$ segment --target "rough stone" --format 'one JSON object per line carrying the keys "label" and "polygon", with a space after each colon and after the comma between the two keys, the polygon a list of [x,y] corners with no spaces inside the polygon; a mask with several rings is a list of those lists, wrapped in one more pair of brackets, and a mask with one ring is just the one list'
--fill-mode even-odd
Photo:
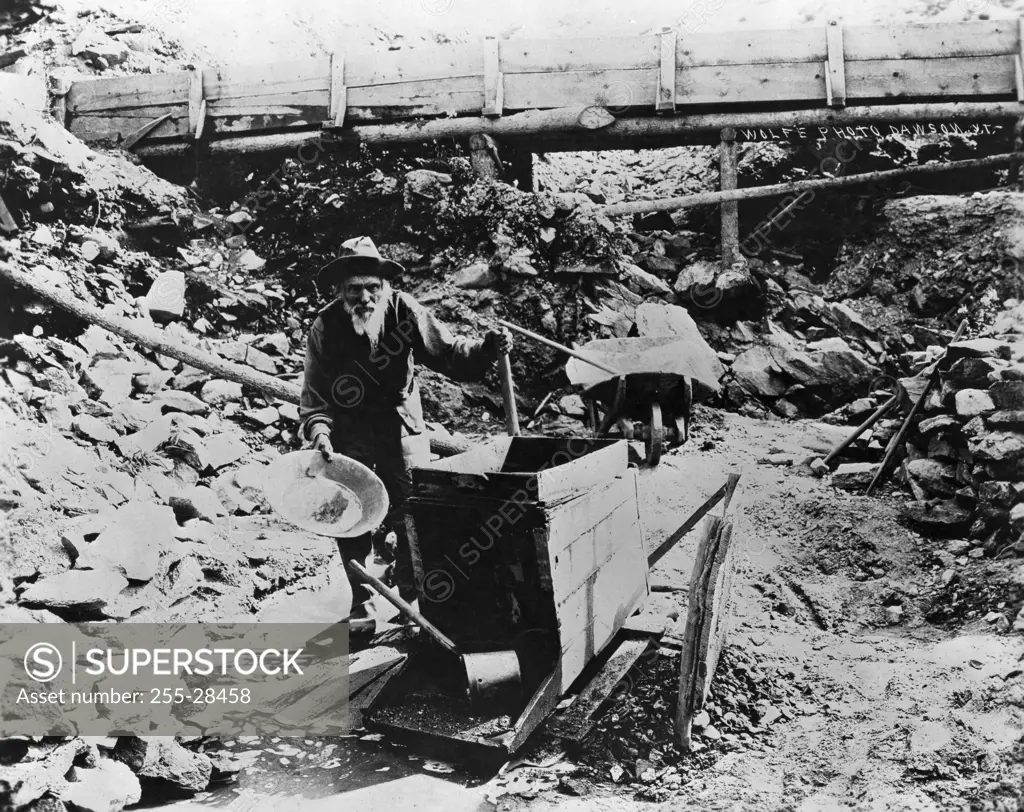
{"label": "rough stone", "polygon": [[934,417],[923,419],[918,425],[918,431],[921,435],[926,436],[930,434],[949,431],[960,432],[960,422],[955,418],[950,415],[942,414]]}
{"label": "rough stone", "polygon": [[217,353],[223,357],[241,364],[247,365],[267,374],[273,375],[277,373],[277,362],[270,356],[252,346],[239,341],[222,343],[214,348]]}
{"label": "rough stone", "polygon": [[951,343],[947,349],[947,358],[952,361],[962,358],[984,358],[989,357],[1007,359],[1011,358],[1011,347],[1007,343],[990,338],[979,338]]}
{"label": "rough stone", "polygon": [[41,605],[51,608],[100,609],[115,598],[120,591],[128,585],[128,580],[112,568],[86,570],[76,569],[43,578],[30,586],[19,598],[19,603],[27,605]]}
{"label": "rough stone", "polygon": [[931,459],[917,459],[907,463],[906,469],[924,489],[935,495],[948,497],[952,496],[956,489],[956,466]]}
{"label": "rough stone", "polygon": [[87,414],[81,414],[72,421],[72,428],[81,436],[98,443],[109,443],[115,441],[119,435],[102,420]]}
{"label": "rough stone", "polygon": [[977,459],[983,462],[1001,462],[1024,457],[1024,435],[1013,432],[994,432],[973,439],[970,444],[970,448]]}
{"label": "rough stone", "polygon": [[236,382],[219,379],[214,379],[206,382],[202,387],[200,398],[206,403],[212,406],[221,406],[228,402],[239,402],[242,397],[242,386]]}
{"label": "rough stone", "polygon": [[163,413],[172,412],[179,412],[196,415],[204,415],[209,413],[211,406],[189,392],[177,390],[164,390],[154,396],[152,402],[158,405]]}
{"label": "rough stone", "polygon": [[832,485],[837,488],[844,489],[857,489],[866,488],[870,483],[879,467],[877,463],[848,463],[838,467],[832,477]]}
{"label": "rough stone", "polygon": [[121,572],[129,579],[143,581],[153,579],[159,568],[160,554],[172,545],[177,523],[173,511],[169,507],[141,501],[131,501],[118,508],[105,528],[94,541],[85,548],[76,563],[77,569],[111,569]]}
{"label": "rough stone", "polygon": [[1011,530],[1015,533],[1018,534],[1024,531],[1024,503],[1019,503],[1011,507],[1008,518]]}
{"label": "rough stone", "polygon": [[990,386],[988,392],[996,408],[1000,410],[1013,411],[1024,410],[1024,381],[1001,381]]}
{"label": "rough stone", "polygon": [[1024,428],[1024,410],[1016,410],[1014,411],[1005,410],[994,412],[985,419],[988,426],[994,429],[1017,429]]}
{"label": "rough stone", "polygon": [[175,515],[183,521],[194,518],[214,523],[217,517],[227,515],[227,511],[215,492],[208,487],[197,485],[169,498],[169,505],[175,510]]}
{"label": "rough stone", "polygon": [[904,503],[900,508],[901,514],[910,521],[925,527],[935,529],[953,530],[964,529],[970,524],[972,512],[950,501],[943,501],[933,505],[928,503],[914,502]]}
{"label": "rough stone", "polygon": [[292,403],[282,403],[277,406],[278,413],[281,419],[297,423],[299,420],[299,410],[297,405]]}
{"label": "rough stone", "polygon": [[152,283],[148,292],[143,298],[143,303],[154,321],[165,322],[180,318],[184,315],[186,300],[186,283],[184,271],[164,271]]}
{"label": "rough stone", "polygon": [[140,778],[164,781],[183,791],[199,792],[207,789],[212,771],[212,764],[205,755],[191,752],[177,742],[160,737],[146,737],[122,736],[113,752],[114,758],[124,763]]}
{"label": "rough stone", "polygon": [[118,812],[126,806],[139,802],[141,798],[141,786],[138,778],[126,764],[111,759],[100,758],[94,768],[76,770],[76,782],[67,784],[60,798],[73,809],[79,812]]}
{"label": "rough stone", "polygon": [[86,386],[98,400],[114,408],[130,398],[133,388],[133,377],[139,369],[139,364],[121,359],[99,359],[83,373],[83,381]]}
{"label": "rough stone", "polygon": [[228,434],[220,434],[209,437],[205,442],[207,457],[210,467],[215,470],[240,460],[252,451],[239,437]]}
{"label": "rough stone", "polygon": [[[650,272],[630,263],[626,265],[624,271],[625,281],[628,287],[635,292],[642,295],[651,295],[666,296],[672,293],[672,288],[657,276]],[[671,266],[671,270],[675,270],[673,260],[668,260]]]}
{"label": "rough stone", "polygon": [[489,287],[499,281],[497,275],[492,271],[487,263],[478,262],[461,269],[452,276],[452,283],[459,288],[468,289],[481,289]]}
{"label": "rough stone", "polygon": [[968,418],[988,414],[995,410],[995,405],[988,392],[978,389],[965,389],[955,393],[955,410],[958,415]]}
{"label": "rough stone", "polygon": [[114,441],[117,448],[123,456],[130,457],[140,454],[152,453],[169,439],[173,430],[173,426],[170,416],[161,416],[150,423],[140,430],[119,438]]}
{"label": "rough stone", "polygon": [[268,406],[260,409],[245,410],[241,413],[246,419],[265,427],[277,422],[280,416],[278,410],[273,407]]}
{"label": "rough stone", "polygon": [[586,414],[586,407],[581,397],[577,394],[569,394],[559,399],[558,405],[561,412],[566,415],[578,419],[583,419]]}
{"label": "rough stone", "polygon": [[0,787],[5,785],[4,808],[24,809],[50,793],[54,796],[58,796],[66,784],[65,777],[74,764],[89,760],[94,753],[94,749],[83,738],[74,738],[69,741],[58,744],[41,759],[23,761],[4,767],[0,775]]}
{"label": "rough stone", "polygon": [[277,356],[286,357],[291,353],[291,343],[286,334],[282,332],[264,335],[256,339],[253,344],[256,348]]}
{"label": "rough stone", "polygon": [[945,379],[957,387],[974,388],[987,388],[990,382],[989,374],[1000,371],[1002,365],[994,360],[985,358],[972,358],[968,357],[956,361],[945,374]]}

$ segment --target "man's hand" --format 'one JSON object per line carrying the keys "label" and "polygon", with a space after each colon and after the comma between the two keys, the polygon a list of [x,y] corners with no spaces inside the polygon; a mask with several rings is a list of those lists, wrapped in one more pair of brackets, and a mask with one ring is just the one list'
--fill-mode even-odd
{"label": "man's hand", "polygon": [[487,333],[485,340],[493,349],[496,355],[508,354],[512,348],[512,335],[507,329],[503,328],[500,330],[493,330]]}
{"label": "man's hand", "polygon": [[330,439],[330,433],[326,430],[322,430],[318,432],[315,432],[312,438],[311,445],[313,450],[319,451],[325,460],[329,461],[334,451]]}

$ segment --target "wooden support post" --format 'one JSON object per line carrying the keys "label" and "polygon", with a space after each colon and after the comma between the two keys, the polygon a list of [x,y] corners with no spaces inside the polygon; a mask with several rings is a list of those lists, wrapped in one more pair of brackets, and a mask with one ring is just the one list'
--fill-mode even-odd
{"label": "wooden support post", "polygon": [[660,46],[660,67],[655,110],[659,112],[675,112],[676,86],[676,58],[677,36],[675,31],[665,31],[659,36]]}
{"label": "wooden support post", "polygon": [[471,153],[470,159],[473,170],[478,177],[495,180],[500,179],[502,167],[497,141],[489,135],[479,133],[472,136],[469,141]]}
{"label": "wooden support post", "polygon": [[828,106],[838,108],[846,107],[846,84],[842,29],[834,20],[826,28],[827,61],[826,66],[826,79],[829,92]]}
{"label": "wooden support post", "polygon": [[55,119],[62,128],[67,128],[67,97],[72,85],[72,81],[68,78],[64,77],[50,77],[49,84],[49,92],[53,100],[52,111]]}
{"label": "wooden support post", "polygon": [[330,126],[341,128],[344,124],[347,105],[347,89],[345,81],[344,55],[336,52],[331,54],[331,79],[330,102]]}
{"label": "wooden support post", "polygon": [[505,168],[507,179],[517,185],[520,190],[527,192],[534,192],[533,153],[526,144],[522,143],[515,145],[504,143],[502,147],[502,163]]}
{"label": "wooden support post", "polygon": [[[738,258],[739,233],[738,204],[735,200],[721,203],[721,238],[722,242],[721,267],[727,271]],[[736,134],[734,128],[726,128],[721,131],[720,156],[720,188],[723,192],[737,190],[737,153]]]}
{"label": "wooden support post", "polygon": [[481,113],[485,116],[501,116],[503,108],[503,75],[500,70],[499,53],[499,40],[491,38],[484,39],[484,103]]}
{"label": "wooden support post", "polygon": [[189,94],[189,132],[192,140],[198,140],[205,125],[206,110],[204,97],[203,76],[203,68],[199,66],[194,66],[191,72]]}

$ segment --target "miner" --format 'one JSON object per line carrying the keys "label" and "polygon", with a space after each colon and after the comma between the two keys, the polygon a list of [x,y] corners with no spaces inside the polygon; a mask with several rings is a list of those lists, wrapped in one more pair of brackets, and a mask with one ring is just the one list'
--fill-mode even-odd
{"label": "miner", "polygon": [[[400,264],[382,257],[369,237],[359,237],[343,243],[338,257],[319,270],[317,285],[322,294],[333,297],[313,323],[308,338],[300,406],[300,435],[327,459],[336,452],[357,460],[375,471],[387,489],[391,506],[383,527],[394,531],[397,541],[393,580],[403,598],[412,601],[417,594],[405,522],[404,503],[411,487],[410,468],[430,461],[429,448],[415,372],[417,362],[456,381],[480,381],[501,354],[512,347],[508,332],[490,331],[479,341],[456,336],[411,296],[393,289],[392,282],[404,269]],[[372,630],[370,607],[371,590],[350,577],[353,593],[352,621],[354,629]],[[370,534],[361,537],[337,540],[343,560],[363,563],[373,548]]]}

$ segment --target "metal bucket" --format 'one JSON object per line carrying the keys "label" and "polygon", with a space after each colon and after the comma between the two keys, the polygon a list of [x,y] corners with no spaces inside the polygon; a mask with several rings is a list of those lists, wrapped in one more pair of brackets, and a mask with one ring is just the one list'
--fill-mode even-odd
{"label": "metal bucket", "polygon": [[522,690],[522,674],[519,658],[515,650],[464,654],[462,660],[467,682],[467,693],[471,703],[509,701],[519,697]]}

